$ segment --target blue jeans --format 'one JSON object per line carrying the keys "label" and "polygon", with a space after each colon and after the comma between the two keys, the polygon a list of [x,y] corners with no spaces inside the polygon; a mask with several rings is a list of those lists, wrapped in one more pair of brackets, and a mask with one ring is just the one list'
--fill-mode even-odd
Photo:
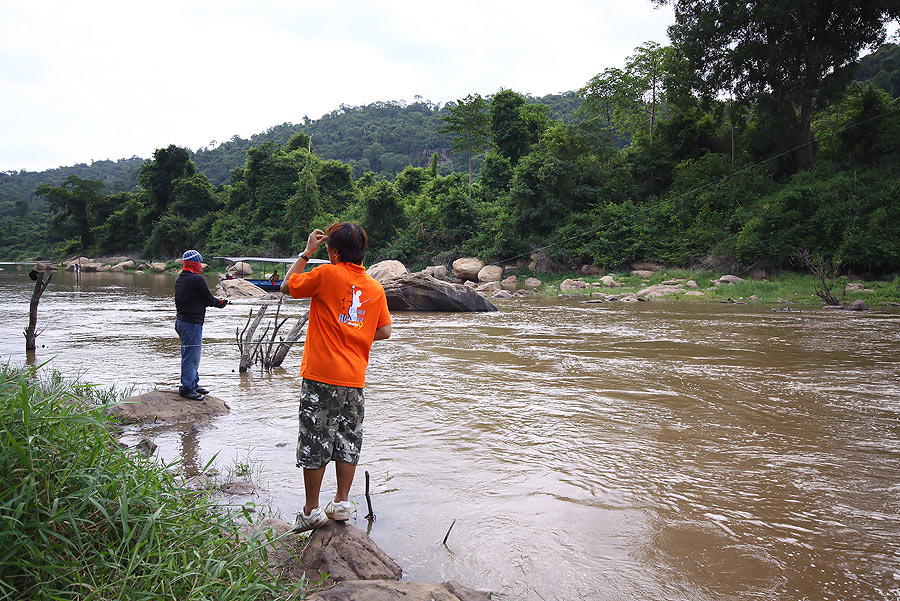
{"label": "blue jeans", "polygon": [[183,321],[176,319],[175,328],[181,340],[181,383],[179,393],[190,393],[196,389],[199,379],[198,371],[202,348],[202,325]]}

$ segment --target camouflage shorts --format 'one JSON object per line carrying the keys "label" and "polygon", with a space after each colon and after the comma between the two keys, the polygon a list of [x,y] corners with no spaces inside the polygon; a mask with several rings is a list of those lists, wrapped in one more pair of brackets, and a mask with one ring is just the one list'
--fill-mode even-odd
{"label": "camouflage shorts", "polygon": [[302,381],[299,414],[299,430],[296,454],[298,467],[306,469],[317,469],[323,467],[331,460],[357,465],[362,444],[362,426],[364,418],[364,396],[362,388],[345,387],[304,379]]}

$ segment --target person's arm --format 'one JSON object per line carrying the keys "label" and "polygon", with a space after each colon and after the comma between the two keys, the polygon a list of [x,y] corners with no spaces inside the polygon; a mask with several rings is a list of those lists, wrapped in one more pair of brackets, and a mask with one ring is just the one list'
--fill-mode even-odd
{"label": "person's arm", "polygon": [[391,324],[389,323],[375,330],[374,340],[382,340],[390,338],[391,334]]}
{"label": "person's arm", "polygon": [[281,293],[290,296],[289,283],[290,276],[295,273],[303,273],[309,258],[316,252],[327,237],[322,230],[316,229],[308,237],[306,248],[297,259],[286,273],[280,288]]}
{"label": "person's arm", "polygon": [[228,299],[215,297],[210,291],[204,277],[198,274],[193,274],[196,275],[192,279],[196,292],[199,295],[204,299],[206,306],[212,306],[218,308],[222,308],[228,304]]}

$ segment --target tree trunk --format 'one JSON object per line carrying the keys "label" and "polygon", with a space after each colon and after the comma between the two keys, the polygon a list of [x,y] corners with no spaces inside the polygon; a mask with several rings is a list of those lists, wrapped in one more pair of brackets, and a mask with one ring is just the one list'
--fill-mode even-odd
{"label": "tree trunk", "polygon": [[797,138],[799,147],[795,152],[797,164],[799,170],[809,170],[815,167],[815,152],[811,129],[812,102],[811,99],[804,99],[801,109],[798,127]]}
{"label": "tree trunk", "polygon": [[471,200],[472,192],[472,175],[471,156],[471,152],[467,153],[468,161],[468,179],[469,193],[469,197]]}
{"label": "tree trunk", "polygon": [[271,361],[272,367],[279,367],[283,362],[291,347],[298,338],[303,327],[308,322],[309,311],[305,315],[299,318],[287,336],[287,341],[281,341]]}
{"label": "tree trunk", "polygon": [[30,304],[29,323],[24,332],[26,340],[26,353],[34,353],[36,349],[37,327],[37,312],[40,298],[52,279],[52,273],[48,273],[47,281],[44,282],[44,272],[33,271],[36,281]]}
{"label": "tree trunk", "polygon": [[[253,340],[253,336],[267,309],[267,305],[262,305],[257,313],[255,318],[249,328],[245,325],[245,329],[238,337],[238,345],[240,352],[239,372],[243,373],[247,371],[252,364],[253,351],[255,350]],[[252,308],[247,322],[253,315]]]}

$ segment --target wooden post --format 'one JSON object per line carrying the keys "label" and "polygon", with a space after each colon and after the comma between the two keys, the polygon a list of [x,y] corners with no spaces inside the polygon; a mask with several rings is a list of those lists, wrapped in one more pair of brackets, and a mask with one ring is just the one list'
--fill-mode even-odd
{"label": "wooden post", "polygon": [[40,299],[43,293],[48,286],[52,278],[52,272],[49,273],[45,283],[44,278],[44,273],[32,270],[29,275],[32,279],[36,281],[30,304],[29,324],[24,333],[26,340],[26,352],[31,353],[35,352],[36,348],[36,339],[38,335],[37,328],[37,312]]}

